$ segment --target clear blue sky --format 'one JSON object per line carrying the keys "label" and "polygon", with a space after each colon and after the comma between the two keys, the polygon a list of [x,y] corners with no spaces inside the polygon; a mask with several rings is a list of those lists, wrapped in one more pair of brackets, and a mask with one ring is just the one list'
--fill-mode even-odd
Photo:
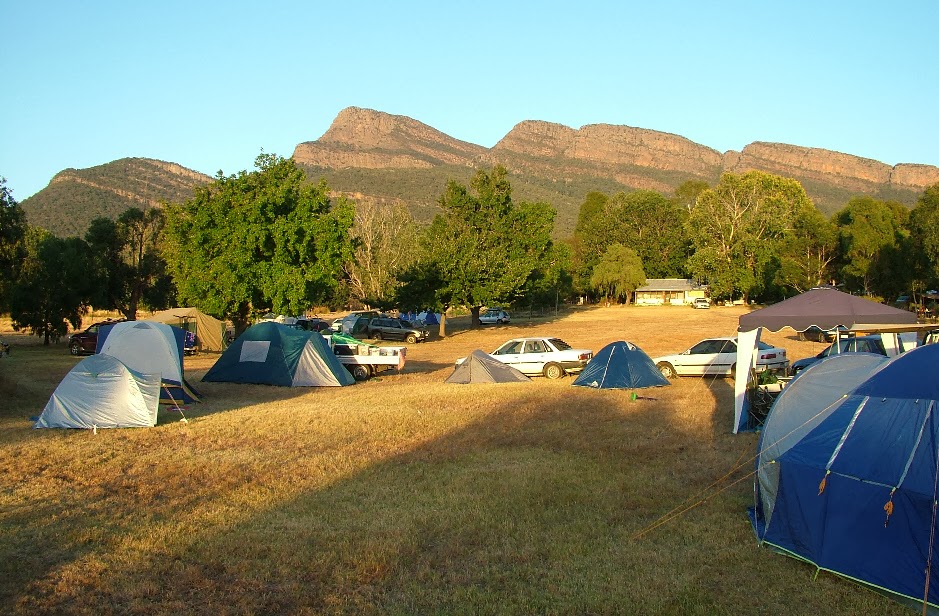
{"label": "clear blue sky", "polygon": [[404,2],[211,2],[207,1],[99,2],[0,0],[0,173],[20,201],[42,189],[61,169],[90,167],[125,157],[148,157],[174,162],[211,175],[249,169],[260,150],[290,157],[296,144],[320,138],[340,110],[351,105],[409,116],[457,138],[490,147],[521,120],[536,119],[577,127],[600,122],[672,132],[721,151],[736,150],[757,140],[831,149],[892,164],[907,162],[939,165],[939,2],[757,2]]}

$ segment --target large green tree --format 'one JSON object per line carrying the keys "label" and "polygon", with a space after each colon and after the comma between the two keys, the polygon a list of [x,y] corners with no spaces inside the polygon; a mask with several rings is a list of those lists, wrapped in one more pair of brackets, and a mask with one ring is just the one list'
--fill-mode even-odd
{"label": "large green tree", "polygon": [[0,311],[6,311],[9,307],[9,294],[13,283],[16,279],[18,270],[23,260],[25,248],[23,241],[27,227],[25,214],[7,186],[5,177],[0,177],[0,272],[4,272],[0,277]]}
{"label": "large green tree", "polygon": [[619,243],[613,243],[606,251],[594,269],[591,279],[591,284],[603,296],[607,298],[607,302],[613,301],[624,300],[629,304],[631,294],[640,286],[646,282],[646,277],[641,259],[634,250]]}
{"label": "large green tree", "polygon": [[709,283],[712,296],[718,298],[742,297],[746,299],[763,291],[769,276],[766,269],[773,263],[778,249],[778,242],[797,213],[813,205],[798,181],[758,171],[751,171],[743,174],[724,173],[721,177],[718,185],[701,193],[690,213],[687,229],[696,250],[688,262],[690,273],[698,279]]}
{"label": "large green tree", "polygon": [[927,188],[909,215],[909,223],[911,246],[911,251],[915,258],[915,276],[922,288],[934,288],[939,285],[939,183]]}
{"label": "large green tree", "polygon": [[25,240],[26,253],[16,281],[12,287],[10,295],[11,315],[15,329],[24,328],[43,338],[45,345],[67,333],[69,323],[75,328],[81,327],[82,315],[89,306],[90,290],[90,279],[87,274],[89,266],[89,246],[80,238],[57,238],[41,228],[29,228]]}
{"label": "large green tree", "polygon": [[418,298],[428,300],[427,289],[434,287],[432,304],[445,309],[451,306],[462,305],[471,308],[473,327],[477,326],[481,306],[512,302],[522,293],[531,274],[543,263],[550,247],[555,211],[548,203],[513,203],[507,170],[497,165],[490,171],[479,169],[468,187],[455,181],[449,181],[439,203],[443,212],[437,216],[422,237],[422,264],[406,273],[402,299],[414,301]]}
{"label": "large green tree", "polygon": [[652,278],[676,277],[684,275],[685,266],[690,250],[685,227],[688,216],[687,210],[676,202],[655,191],[642,190],[629,193],[619,193],[612,198],[614,235],[617,242],[633,249],[642,261],[646,275]]}
{"label": "large green tree", "polygon": [[793,291],[800,293],[817,286],[830,282],[833,276],[833,264],[837,256],[838,236],[836,226],[815,207],[804,207],[794,215],[792,225],[784,233],[779,243],[779,268],[776,274],[776,284]]}
{"label": "large green tree", "polygon": [[96,307],[118,310],[127,320],[135,320],[141,303],[151,309],[162,309],[168,305],[170,287],[168,283],[167,265],[160,251],[159,240],[165,221],[164,213],[160,209],[152,208],[145,211],[132,207],[123,212],[116,221],[104,217],[93,219],[84,238],[91,248],[92,262],[91,276],[94,281],[95,294],[91,300]]}
{"label": "large green tree", "polygon": [[904,240],[903,220],[906,216],[903,209],[869,196],[860,196],[851,199],[845,207],[834,215],[834,222],[838,227],[840,255],[839,259],[841,277],[850,290],[869,294],[892,295],[898,287],[905,287],[910,276],[898,255]]}
{"label": "large green tree", "polygon": [[254,171],[225,176],[220,173],[211,184],[197,189],[194,197],[185,203],[168,207],[165,251],[181,302],[192,304],[211,314],[232,319],[240,333],[246,326],[252,313],[271,311],[283,314],[298,314],[315,304],[328,303],[339,288],[344,264],[353,256],[350,234],[354,216],[353,205],[341,197],[336,204],[331,203],[325,181],[316,184],[306,183],[304,173],[293,160],[263,153],[257,158]]}

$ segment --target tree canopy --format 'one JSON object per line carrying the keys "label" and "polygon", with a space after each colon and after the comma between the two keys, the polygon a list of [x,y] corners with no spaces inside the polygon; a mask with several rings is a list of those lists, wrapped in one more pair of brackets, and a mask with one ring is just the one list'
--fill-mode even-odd
{"label": "tree canopy", "polygon": [[641,259],[635,251],[618,243],[613,243],[606,251],[600,261],[594,269],[591,279],[592,286],[609,300],[625,299],[628,304],[630,295],[640,286],[646,282],[646,277]]}
{"label": "tree canopy", "polygon": [[6,310],[8,306],[9,295],[12,283],[16,279],[17,271],[24,257],[24,246],[23,241],[27,228],[25,215],[21,207],[14,198],[11,190],[7,187],[5,178],[0,176],[0,271],[5,272],[0,278],[0,311]]}
{"label": "tree canopy", "polygon": [[197,189],[194,197],[185,203],[168,207],[165,248],[180,300],[192,304],[213,315],[232,318],[238,331],[245,327],[252,312],[272,311],[282,314],[298,314],[318,303],[327,303],[340,284],[343,266],[352,256],[350,235],[354,214],[352,205],[342,198],[333,206],[326,183],[310,184],[294,160],[263,153],[256,159],[254,171],[225,176],[220,172],[213,183]]}
{"label": "tree canopy", "polygon": [[88,245],[79,238],[58,238],[43,229],[30,227],[25,238],[26,255],[16,281],[12,287],[10,301],[12,319],[15,329],[26,328],[36,335],[43,337],[45,344],[67,333],[69,323],[75,328],[81,327],[82,315],[89,305]]}
{"label": "tree canopy", "polygon": [[777,250],[777,243],[799,211],[814,207],[800,183],[794,180],[758,171],[750,171],[741,175],[729,173],[723,174],[717,186],[704,191],[699,195],[688,220],[688,229],[695,251],[688,262],[689,271],[697,278],[710,284],[711,296],[729,298],[741,295],[744,299],[763,290],[767,282],[767,268],[774,258]]}
{"label": "tree canopy", "polygon": [[158,241],[164,225],[165,219],[162,209],[152,208],[145,211],[136,208],[129,208],[121,214],[116,221],[104,217],[93,219],[84,238],[91,250],[91,264],[90,273],[94,283],[93,305],[100,308],[117,309],[127,320],[135,320],[138,308],[142,303],[151,309],[161,309],[168,306],[170,287],[168,283],[167,265],[161,254]]}
{"label": "tree canopy", "polygon": [[542,264],[550,246],[555,210],[547,203],[513,203],[511,196],[511,187],[505,167],[497,166],[490,171],[478,169],[469,188],[453,180],[449,181],[439,201],[442,213],[437,215],[421,238],[422,254],[420,264],[405,275],[406,283],[401,297],[405,301],[428,301],[427,290],[433,289],[432,303],[443,308],[455,305],[470,306],[475,327],[482,306],[509,302],[521,294],[531,274]]}

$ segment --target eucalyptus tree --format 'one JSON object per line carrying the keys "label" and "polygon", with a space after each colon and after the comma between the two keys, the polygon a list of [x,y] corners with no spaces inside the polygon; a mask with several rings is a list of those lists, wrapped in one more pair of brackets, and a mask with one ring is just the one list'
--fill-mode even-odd
{"label": "eucalyptus tree", "polygon": [[118,310],[128,320],[135,320],[138,309],[142,303],[151,309],[166,308],[171,295],[168,283],[167,265],[160,251],[159,240],[165,221],[164,212],[154,207],[145,211],[132,207],[123,212],[116,221],[102,217],[92,220],[84,238],[91,248],[91,262],[90,275],[94,282],[93,304],[97,307]]}
{"label": "eucalyptus tree", "polygon": [[399,202],[389,205],[383,205],[368,201],[356,204],[352,235],[354,246],[352,258],[344,267],[352,297],[364,304],[384,308],[393,305],[398,282],[397,275],[407,269],[417,259],[417,241],[419,228],[407,207]]}
{"label": "eucalyptus tree", "polygon": [[252,312],[272,311],[283,314],[297,314],[315,304],[328,302],[340,287],[343,267],[352,257],[351,231],[354,215],[353,205],[342,197],[333,205],[325,181],[315,184],[306,182],[305,174],[294,161],[271,154],[262,154],[256,159],[254,171],[225,176],[220,171],[214,182],[199,188],[190,201],[167,207],[166,242],[165,250],[180,300],[197,306],[208,313],[233,319],[238,332],[246,327]]}
{"label": "eucalyptus tree", "polygon": [[[548,203],[514,203],[511,197],[511,187],[506,169],[497,165],[491,171],[482,169],[477,171],[468,187],[453,180],[449,181],[438,202],[442,210],[420,238],[422,254],[418,263],[402,275],[403,286],[399,297],[406,305],[422,302],[445,311],[448,307],[461,305],[470,308],[473,328],[478,325],[481,306],[510,302],[522,294],[530,277],[544,261],[552,244],[550,237],[556,212]],[[445,320],[441,325],[441,335],[445,334]]]}
{"label": "eucalyptus tree", "polygon": [[687,225],[688,233],[694,247],[694,254],[689,258],[688,267],[691,274],[710,285],[712,296],[720,298],[742,296],[744,300],[763,291],[769,277],[767,271],[776,257],[779,242],[796,214],[813,206],[804,189],[797,181],[758,171],[750,171],[743,174],[724,173],[717,185],[702,192],[691,211]]}
{"label": "eucalyptus tree", "polygon": [[898,209],[889,203],[867,196],[859,196],[851,199],[846,206],[835,214],[833,219],[838,228],[840,256],[839,260],[841,277],[849,289],[867,294],[895,292],[898,281],[904,287],[908,274],[897,255],[903,244],[904,237],[907,233],[902,224],[903,213],[898,220]]}
{"label": "eucalyptus tree", "polygon": [[779,268],[775,276],[776,284],[799,293],[831,281],[834,273],[834,264],[838,254],[838,232],[836,226],[814,206],[802,209],[794,215],[790,228],[785,231],[779,243],[778,253],[779,259]]}
{"label": "eucalyptus tree", "polygon": [[633,249],[642,261],[645,274],[652,278],[678,277],[684,275],[686,263],[690,253],[690,246],[685,227],[688,216],[688,211],[676,202],[655,191],[642,190],[633,192],[616,194],[611,200],[615,241]]}
{"label": "eucalyptus tree", "polygon": [[10,290],[10,312],[14,328],[27,329],[36,335],[42,337],[45,345],[67,333],[69,323],[74,328],[80,328],[83,314],[90,304],[90,280],[87,275],[89,251],[88,245],[80,238],[59,238],[40,228],[30,226],[24,239],[25,253],[18,275]]}
{"label": "eucalyptus tree", "polygon": [[10,288],[16,277],[16,273],[23,260],[25,248],[23,242],[27,228],[25,213],[12,195],[12,191],[6,186],[6,178],[0,176],[0,271],[5,272],[0,278],[0,311],[8,310],[8,301]]}
{"label": "eucalyptus tree", "polygon": [[911,252],[916,258],[916,276],[919,280],[921,286],[925,288],[934,288],[939,285],[939,182],[927,188],[921,196],[909,216],[909,223],[911,246]]}

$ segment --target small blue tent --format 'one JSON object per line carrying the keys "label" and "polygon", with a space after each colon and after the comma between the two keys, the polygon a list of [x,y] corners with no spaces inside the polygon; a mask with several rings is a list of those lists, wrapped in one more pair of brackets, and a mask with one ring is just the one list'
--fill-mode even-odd
{"label": "small blue tent", "polygon": [[273,322],[262,322],[247,329],[223,353],[202,380],[209,382],[224,382],[262,384],[293,387],[302,386],[342,386],[354,384],[354,380],[351,374],[338,360],[323,337],[319,333],[297,329]]}
{"label": "small blue tent", "polygon": [[638,347],[626,341],[618,341],[609,344],[601,349],[588,363],[572,385],[602,389],[636,389],[671,385],[668,379],[663,376],[650,357]]}
{"label": "small blue tent", "polygon": [[[939,546],[929,545],[937,528],[937,465],[939,444],[939,345],[926,345],[895,357],[865,371],[867,377],[849,391],[818,397],[804,396],[803,421],[776,431],[772,424],[777,405],[771,410],[757,460],[756,504],[752,513],[753,526],[760,543],[834,573],[870,586],[904,602],[939,610],[939,566],[930,567],[929,557],[939,558]],[[836,355],[810,368],[791,384],[794,393],[812,386],[813,375],[835,384],[833,367],[846,366],[850,358]],[[838,387],[851,387],[847,380]]]}

